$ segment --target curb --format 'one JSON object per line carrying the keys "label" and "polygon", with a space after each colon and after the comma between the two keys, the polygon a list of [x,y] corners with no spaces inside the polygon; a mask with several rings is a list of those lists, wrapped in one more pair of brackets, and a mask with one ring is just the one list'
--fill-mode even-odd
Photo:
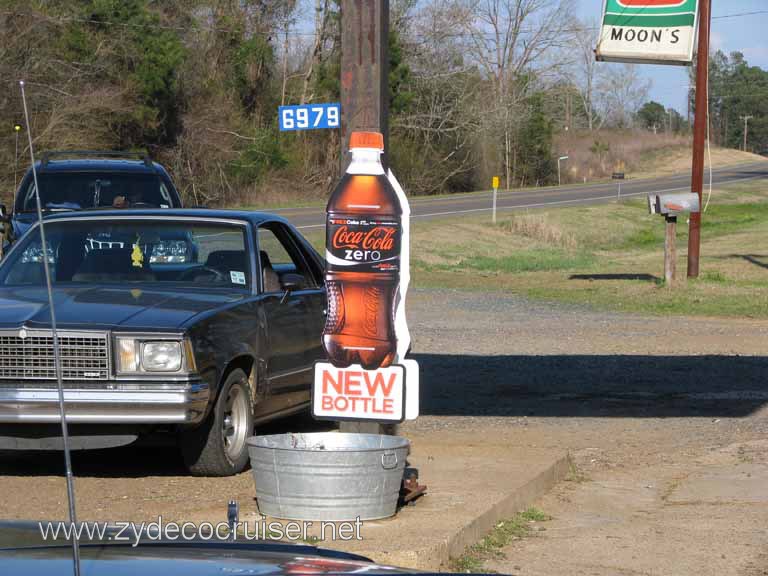
{"label": "curb", "polygon": [[566,454],[555,461],[535,477],[508,495],[491,508],[469,522],[444,542],[425,550],[422,558],[426,561],[418,568],[423,569],[434,569],[436,562],[441,567],[446,566],[451,558],[461,557],[466,548],[478,542],[493,529],[498,522],[511,517],[529,507],[540,497],[550,490],[559,482],[565,478],[570,468],[571,462],[570,455]]}

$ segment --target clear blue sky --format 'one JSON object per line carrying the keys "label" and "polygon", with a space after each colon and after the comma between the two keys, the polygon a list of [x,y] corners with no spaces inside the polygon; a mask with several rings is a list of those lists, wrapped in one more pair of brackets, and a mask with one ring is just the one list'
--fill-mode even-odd
{"label": "clear blue sky", "polygon": [[[713,49],[720,49],[727,53],[734,51],[743,52],[748,63],[768,69],[768,13],[727,18],[717,18],[723,16],[748,12],[768,10],[768,0],[712,0],[712,8],[713,16],[711,45]],[[642,69],[645,75],[653,81],[650,97],[685,114],[688,77],[686,68],[669,66],[643,65]],[[580,18],[587,20],[594,19],[599,20],[604,0],[577,0]],[[609,62],[601,66],[613,66]]]}

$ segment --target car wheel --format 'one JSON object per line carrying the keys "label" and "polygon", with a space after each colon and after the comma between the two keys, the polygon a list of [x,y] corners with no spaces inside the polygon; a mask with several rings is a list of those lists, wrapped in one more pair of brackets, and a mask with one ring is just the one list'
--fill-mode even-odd
{"label": "car wheel", "polygon": [[185,465],[193,476],[228,476],[236,474],[244,470],[248,464],[249,458],[246,440],[253,433],[253,419],[251,395],[247,377],[243,370],[235,369],[229,373],[221,388],[215,406],[204,422],[196,428],[184,431],[180,435],[181,450]]}

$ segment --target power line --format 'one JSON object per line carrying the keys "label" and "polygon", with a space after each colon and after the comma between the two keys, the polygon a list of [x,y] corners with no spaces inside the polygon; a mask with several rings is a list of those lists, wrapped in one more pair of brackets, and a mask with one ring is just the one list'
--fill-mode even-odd
{"label": "power line", "polygon": [[758,11],[735,13],[717,16],[712,17],[713,20],[749,16],[755,15],[768,14],[768,10],[760,10]]}

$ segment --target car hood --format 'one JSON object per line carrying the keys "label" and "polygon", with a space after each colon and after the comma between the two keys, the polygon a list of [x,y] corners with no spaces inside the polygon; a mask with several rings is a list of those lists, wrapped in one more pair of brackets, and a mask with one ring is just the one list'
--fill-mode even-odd
{"label": "car hood", "polygon": [[[415,572],[375,564],[359,555],[319,548],[310,545],[285,543],[266,540],[246,540],[227,542],[214,540],[142,539],[138,542],[117,542],[116,538],[124,538],[125,531],[111,527],[106,529],[103,537],[91,541],[80,539],[80,552],[82,573],[92,576],[110,576],[140,573],[144,576],[165,576],[178,574],[185,576],[220,576],[224,574],[274,575],[325,574],[402,574]],[[72,574],[72,548],[67,540],[42,540],[40,525],[36,522],[0,522],[0,561],[5,573],[48,576],[68,576]]]}
{"label": "car hood", "polygon": [[[81,286],[54,287],[54,301],[57,324],[60,328],[78,329],[87,328],[143,330],[157,331],[182,329],[192,321],[196,316],[235,304],[246,297],[245,293],[232,290],[168,289],[116,286]],[[24,326],[34,329],[50,327],[51,319],[45,287],[0,287],[0,328],[13,328]]]}

